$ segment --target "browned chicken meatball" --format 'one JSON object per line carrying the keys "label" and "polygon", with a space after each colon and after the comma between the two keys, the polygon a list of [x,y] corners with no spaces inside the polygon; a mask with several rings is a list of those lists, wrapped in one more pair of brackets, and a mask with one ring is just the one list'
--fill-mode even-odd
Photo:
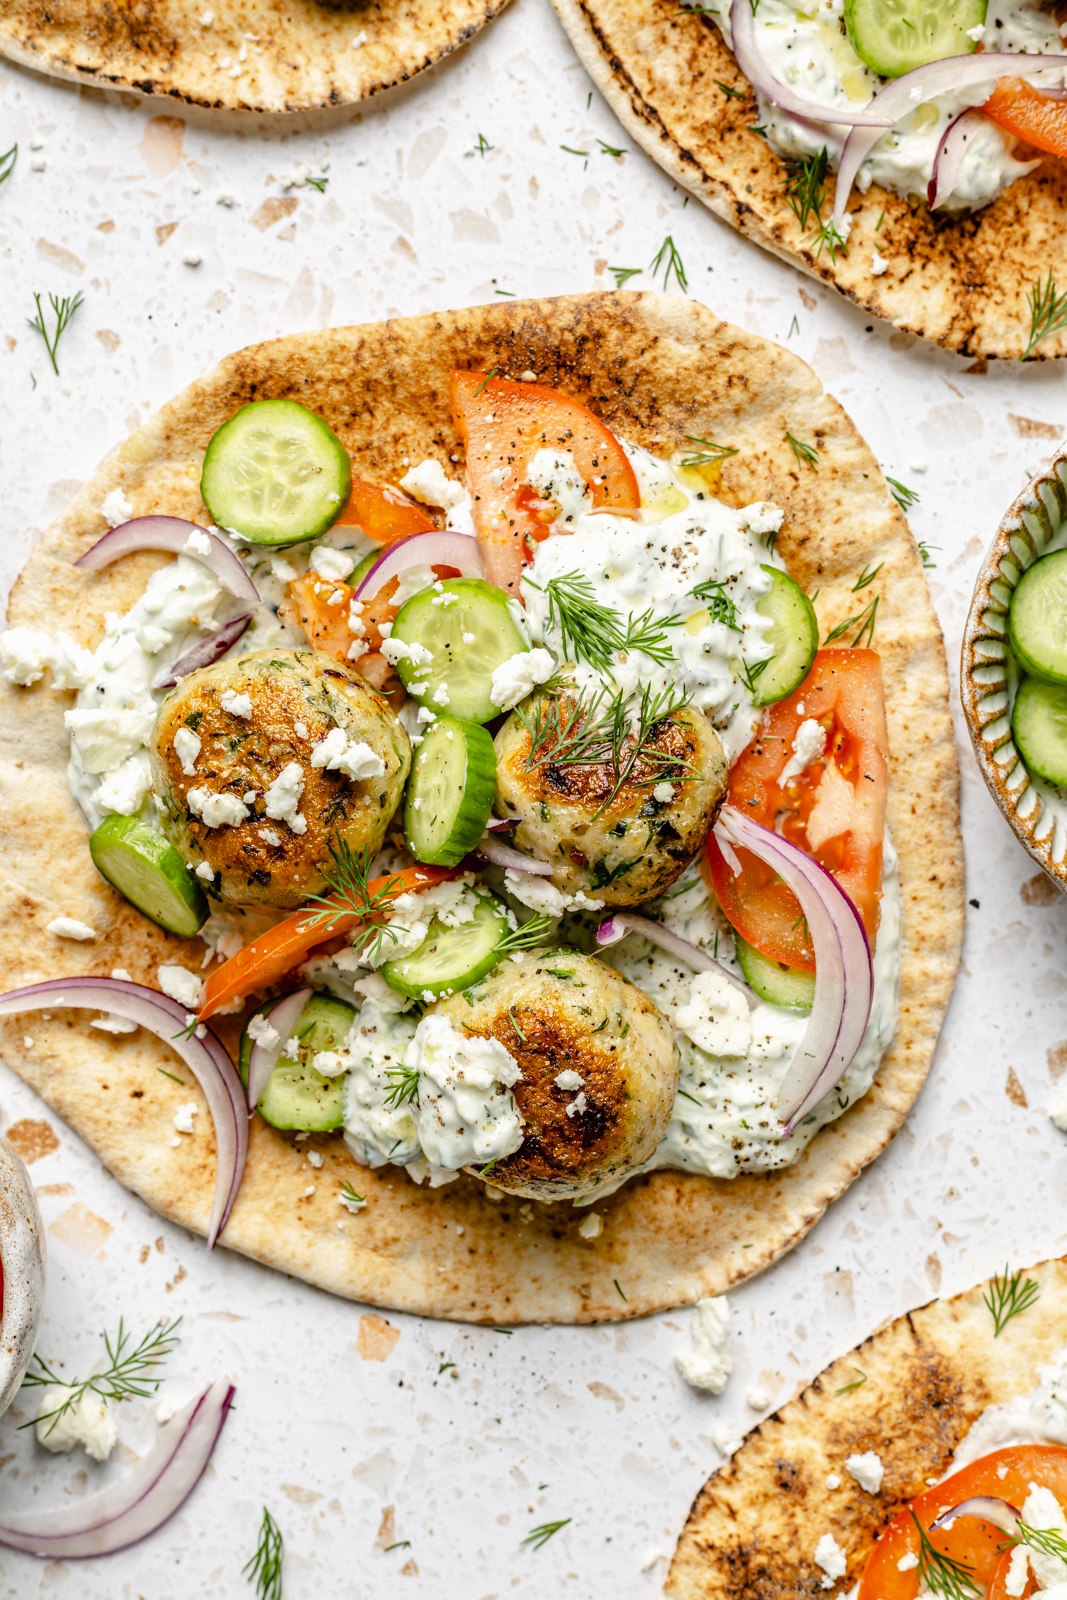
{"label": "browned chicken meatball", "polygon": [[484,982],[437,1004],[455,1028],[468,1035],[496,1038],[518,1063],[522,1076],[511,1088],[523,1120],[523,1140],[516,1152],[494,1163],[487,1180],[505,1191],[542,1200],[574,1199],[619,1181],[651,1157],[669,1123],[678,1083],[679,1057],[673,1029],[649,998],[604,963],[571,949],[554,949],[500,964]]}
{"label": "browned chicken meatball", "polygon": [[152,756],[154,791],[159,802],[163,829],[211,894],[228,903],[293,909],[323,889],[333,847],[343,842],[353,850],[376,852],[399,801],[410,766],[410,740],[385,700],[350,669],[320,652],[280,650],[252,651],[190,674],[160,706]]}

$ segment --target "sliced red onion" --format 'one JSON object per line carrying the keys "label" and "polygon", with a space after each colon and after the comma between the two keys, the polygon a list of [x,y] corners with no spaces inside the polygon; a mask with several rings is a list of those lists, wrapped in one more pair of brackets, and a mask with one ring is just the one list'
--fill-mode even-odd
{"label": "sliced red onion", "polygon": [[[984,52],[952,56],[919,67],[892,81],[877,93],[870,103],[870,109],[883,112],[894,125],[917,106],[942,94],[1003,77],[1027,77],[1044,70],[1067,68],[1067,56]],[[844,145],[838,171],[833,222],[839,229],[844,219],[848,200],[860,167],[881,135],[878,128],[857,125],[849,134]],[[735,11],[742,0],[734,0]]]}
{"label": "sliced red onion", "polygon": [[877,96],[866,108],[853,111],[824,105],[798,92],[772,73],[757,46],[754,8],[751,0],[731,0],[730,23],[733,51],[739,67],[752,86],[768,100],[783,110],[809,120],[852,127],[874,127],[881,131],[891,126],[894,118],[873,109],[877,102]]}
{"label": "sliced red onion", "polygon": [[931,1532],[946,1526],[960,1516],[972,1516],[989,1522],[1007,1532],[1012,1533],[1016,1531],[1020,1517],[1020,1511],[1005,1500],[999,1497],[975,1496],[963,1501],[940,1514],[930,1525]]}
{"label": "sliced red onion", "polygon": [[274,1029],[279,1038],[270,1045],[254,1042],[250,1054],[248,1068],[247,1103],[250,1112],[254,1111],[266,1088],[271,1075],[313,990],[307,986],[279,999],[270,1010],[260,1013],[262,1019]]}
{"label": "sliced red onion", "polygon": [[206,1025],[198,1025],[196,1036],[182,1036],[188,1024],[188,1012],[177,1001],[145,986],[117,979],[90,977],[73,977],[42,982],[0,994],[0,1016],[58,1008],[62,1006],[99,1008],[136,1022],[170,1045],[195,1076],[205,1096],[214,1127],[217,1150],[217,1171],[214,1201],[207,1232],[207,1248],[212,1248],[229,1218],[243,1175],[248,1153],[248,1115],[241,1081],[222,1043]]}
{"label": "sliced red onion", "polygon": [[873,964],[866,932],[856,907],[830,874],[816,860],[784,838],[755,822],[733,806],[723,807],[715,827],[715,835],[748,850],[775,871],[796,896],[806,919],[815,956],[816,980],[813,1007],[803,1035],[780,1088],[777,1113],[784,1126],[782,1137],[788,1137],[805,1115],[837,1084],[854,1058],[865,1033],[873,999]]}
{"label": "sliced red onion", "polygon": [[179,656],[175,662],[155,678],[152,685],[154,689],[169,688],[197,669],[211,665],[225,654],[245,632],[253,615],[252,611],[245,611],[223,623],[219,628],[194,644]]}
{"label": "sliced red onion", "polygon": [[501,818],[490,818],[486,824],[486,831],[496,833],[508,830],[518,824],[521,819],[518,815]]}
{"label": "sliced red onion", "polygon": [[551,864],[531,858],[502,843],[486,831],[476,847],[477,853],[495,865],[517,872],[542,877],[551,877],[552,868]]}
{"label": "sliced red onion", "polygon": [[[77,568],[86,571],[98,571],[121,557],[142,550],[150,549],[189,555],[206,565],[231,594],[256,606],[259,602],[259,594],[238,556],[215,534],[183,519],[164,516],[147,516],[136,518],[119,525],[106,534],[74,563]],[[210,549],[189,548],[189,541],[199,536],[196,542],[209,541]]]}
{"label": "sliced red onion", "polygon": [[466,577],[484,577],[484,565],[478,541],[472,536],[450,531],[431,531],[409,536],[388,546],[371,567],[356,590],[356,599],[371,600],[391,578],[416,565],[453,567]]}
{"label": "sliced red onion", "polygon": [[932,211],[941,207],[954,190],[959,177],[968,141],[988,120],[977,110],[971,109],[962,113],[947,126],[940,140],[934,160],[927,192],[928,206]]}
{"label": "sliced red onion", "polygon": [[614,913],[601,922],[597,932],[597,947],[611,946],[632,933],[661,948],[698,971],[716,971],[747,995],[751,992],[745,983],[701,947],[672,931],[659,921],[628,913]]}
{"label": "sliced red onion", "polygon": [[184,1504],[205,1470],[226,1421],[236,1389],[223,1379],[213,1384],[162,1427],[154,1445],[136,1467],[102,1493],[51,1512],[0,1513],[0,1543],[50,1560],[79,1559],[111,1554],[152,1535]]}

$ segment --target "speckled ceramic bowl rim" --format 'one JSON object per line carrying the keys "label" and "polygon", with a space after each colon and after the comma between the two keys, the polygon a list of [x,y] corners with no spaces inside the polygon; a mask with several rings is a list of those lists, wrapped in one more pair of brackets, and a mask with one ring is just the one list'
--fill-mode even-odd
{"label": "speckled ceramic bowl rim", "polygon": [[1007,616],[1012,594],[1024,571],[1047,550],[1067,521],[1067,442],[1063,443],[1022,492],[1002,520],[978,576],[964,632],[961,656],[961,702],[977,759],[988,788],[1025,849],[1057,885],[1067,893],[1067,795],[1060,815],[1048,802],[1061,792],[1028,773],[1012,738],[1010,715],[1015,668],[1007,643]]}

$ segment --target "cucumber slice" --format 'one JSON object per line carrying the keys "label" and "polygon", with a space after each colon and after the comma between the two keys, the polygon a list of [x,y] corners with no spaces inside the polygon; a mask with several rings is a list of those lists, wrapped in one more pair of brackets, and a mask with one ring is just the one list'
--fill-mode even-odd
{"label": "cucumber slice", "polygon": [[180,855],[163,835],[133,817],[110,815],[99,824],[90,837],[89,849],[94,864],[105,879],[137,909],[167,931],[185,937],[193,937],[207,920],[210,909],[205,893]]}
{"label": "cucumber slice", "polygon": [[845,0],[844,17],[848,37],[855,51],[868,66],[881,77],[895,78],[932,61],[973,52],[978,42],[968,32],[986,21],[986,0]]}
{"label": "cucumber slice", "polygon": [[1012,715],[1012,730],[1016,745],[1027,767],[1035,774],[1053,784],[1067,788],[1067,687],[1047,683],[1035,678],[1023,678],[1017,693]]}
{"label": "cucumber slice", "polygon": [[350,587],[357,588],[375,563],[381,557],[382,549],[374,549],[367,553],[354,569],[347,581]]}
{"label": "cucumber slice", "polygon": [[1014,590],[1009,611],[1009,640],[1014,654],[1028,674],[1053,684],[1067,684],[1067,550],[1060,550],[1040,558],[1025,572]]}
{"label": "cucumber slice", "polygon": [[478,843],[490,815],[495,795],[496,765],[493,740],[481,724],[443,715],[432,725],[415,754],[405,797],[404,827],[408,848],[416,860],[442,866],[454,866]]}
{"label": "cucumber slice", "polygon": [[[447,695],[447,710],[455,717],[483,724],[502,713],[489,697],[493,670],[515,655],[531,648],[511,614],[505,593],[482,580],[459,578],[423,590],[405,603],[394,622],[390,637],[421,648],[415,652],[415,659],[403,658],[397,663],[397,672],[408,691],[433,707],[437,691],[443,686]],[[455,600],[445,601],[442,596],[456,596]],[[431,652],[428,662],[423,651]]]}
{"label": "cucumber slice", "polygon": [[346,449],[324,421],[294,401],[270,400],[248,403],[212,435],[204,460],[201,479],[201,496],[216,524],[258,545],[286,545],[316,538],[329,528],[345,508],[351,493],[351,467]]}
{"label": "cucumber slice", "polygon": [[497,966],[502,957],[498,952],[499,945],[509,931],[505,908],[499,901],[483,896],[476,908],[473,921],[447,928],[435,918],[422,944],[413,952],[387,962],[379,969],[389,985],[399,992],[412,998],[423,999],[463,990],[475,984]]}
{"label": "cucumber slice", "polygon": [[[329,1077],[316,1071],[310,1063],[318,1052],[338,1050],[342,1046],[356,1014],[354,1007],[328,994],[315,994],[307,1001],[292,1035],[300,1042],[295,1059],[283,1056],[275,1067],[257,1107],[264,1119],[277,1129],[313,1132],[331,1131],[341,1125],[344,1116],[345,1074]],[[252,1045],[247,1022],[240,1043],[238,1064],[242,1082],[246,1084]],[[252,1016],[269,1011],[277,1002],[269,999]]]}
{"label": "cucumber slice", "polygon": [[787,1009],[808,1012],[812,1009],[815,986],[815,974],[801,969],[794,969],[765,956],[735,933],[735,952],[745,980],[762,1000]]}
{"label": "cucumber slice", "polygon": [[771,589],[757,602],[756,609],[771,625],[763,632],[766,645],[773,654],[756,680],[755,705],[762,706],[781,700],[794,691],[808,674],[818,647],[818,623],[810,600],[794,580],[775,567],[764,565],[760,569],[771,578]]}

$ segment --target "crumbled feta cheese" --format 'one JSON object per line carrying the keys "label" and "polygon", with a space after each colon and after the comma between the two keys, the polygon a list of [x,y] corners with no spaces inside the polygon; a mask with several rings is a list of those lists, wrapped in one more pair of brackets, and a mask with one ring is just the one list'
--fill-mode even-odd
{"label": "crumbled feta cheese", "polygon": [[699,1048],[717,1056],[745,1056],[753,1038],[746,994],[722,973],[713,970],[695,974],[691,982],[688,1002],[674,1008],[671,1020]]}
{"label": "crumbled feta cheese", "polygon": [[555,670],[555,663],[550,653],[542,647],[516,653],[495,668],[492,677],[489,697],[492,703],[502,710],[508,710],[527,696],[535,686],[548,680]]}
{"label": "crumbled feta cheese", "polygon": [[92,653],[82,648],[67,633],[59,632],[53,636],[32,629],[16,628],[0,633],[0,670],[7,681],[22,687],[30,686],[41,678],[46,667],[50,667],[53,674],[53,686],[58,689],[81,688],[92,681],[95,668]]}
{"label": "crumbled feta cheese", "polygon": [[90,1025],[102,1031],[117,1035],[129,1034],[137,1030],[138,1024],[131,1019],[106,1012],[102,1017],[91,1019]]}
{"label": "crumbled feta cheese", "polygon": [[78,708],[64,712],[64,722],[86,773],[105,774],[152,741],[157,714],[155,703],[149,700],[144,706],[130,710],[95,710]]}
{"label": "crumbled feta cheese", "polygon": [[151,770],[147,759],[142,754],[134,754],[104,775],[100,784],[92,793],[92,803],[105,813],[109,812],[125,816],[132,816],[139,812],[151,787]]}
{"label": "crumbled feta cheese", "polygon": [[566,1069],[555,1075],[555,1084],[564,1091],[575,1091],[581,1089],[584,1084],[584,1080],[578,1072],[572,1069]]}
{"label": "crumbled feta cheese", "polygon": [[897,1570],[903,1572],[914,1570],[919,1565],[919,1558],[917,1554],[909,1551],[897,1561]]}
{"label": "crumbled feta cheese", "polygon": [[215,872],[209,863],[205,861],[201,861],[195,868],[195,875],[205,882],[214,882]]}
{"label": "crumbled feta cheese", "polygon": [[841,1484],[841,1480],[840,1476],[834,1473],[829,1473],[826,1479],[826,1488],[832,1491],[838,1489]]}
{"label": "crumbled feta cheese", "polygon": [[425,504],[449,510],[460,504],[466,497],[466,491],[462,484],[449,478],[438,460],[428,458],[410,469],[400,481],[400,487],[415,499]]}
{"label": "crumbled feta cheese", "polygon": [[282,838],[275,830],[265,826],[261,826],[257,831],[264,842],[273,847],[279,847],[282,843]]}
{"label": "crumbled feta cheese", "polygon": [[220,703],[225,711],[239,718],[247,720],[252,717],[252,704],[249,694],[241,694],[229,689],[222,692],[220,699]]}
{"label": "crumbled feta cheese", "polygon": [[603,1231],[603,1219],[597,1212],[589,1212],[579,1224],[577,1231],[580,1237],[589,1240],[599,1237]]}
{"label": "crumbled feta cheese", "polygon": [[847,1559],[844,1551],[837,1543],[832,1533],[828,1532],[820,1538],[814,1552],[814,1561],[824,1574],[820,1585],[825,1589],[832,1588],[836,1580],[844,1577],[847,1571]]}
{"label": "crumbled feta cheese", "polygon": [[[436,577],[433,567],[427,564],[413,564],[402,572],[390,603],[398,608],[416,594],[421,592],[435,583]],[[457,597],[449,595],[442,598],[452,600]]]}
{"label": "crumbled feta cheese", "polygon": [[117,1428],[106,1401],[92,1391],[87,1391],[59,1416],[49,1416],[76,1395],[75,1387],[60,1384],[48,1386],[42,1393],[39,1416],[35,1426],[37,1442],[53,1453],[67,1453],[80,1446],[93,1459],[101,1462],[108,1459],[117,1438]]}
{"label": "crumbled feta cheese", "polygon": [[115,528],[132,519],[134,513],[132,504],[120,488],[116,488],[110,491],[103,501],[100,508],[101,514],[110,528]]}
{"label": "crumbled feta cheese", "polygon": [[561,916],[568,910],[600,910],[603,906],[603,901],[587,895],[580,889],[572,897],[559,890],[546,878],[525,872],[516,872],[506,868],[505,875],[505,889],[520,903],[537,912],[553,916]]}
{"label": "crumbled feta cheese", "polygon": [[767,1390],[759,1385],[753,1385],[746,1392],[746,1403],[750,1409],[759,1412],[767,1409],[770,1404],[771,1397]]}
{"label": "crumbled feta cheese", "polygon": [[314,1150],[307,1151],[307,1159],[310,1165],[315,1168],[321,1168],[324,1163],[324,1159],[321,1153]]}
{"label": "crumbled feta cheese", "polygon": [[58,916],[46,925],[46,930],[57,937],[86,942],[93,940],[97,937],[96,930],[80,920],[64,916]]}
{"label": "crumbled feta cheese", "polygon": [[172,636],[168,630],[152,624],[147,624],[136,631],[137,641],[144,652],[151,656],[157,654],[165,647],[172,642]]}
{"label": "crumbled feta cheese", "polygon": [[200,979],[188,969],[178,964],[165,963],[158,967],[157,978],[161,991],[187,1008],[195,1011],[199,1009],[202,998],[202,984]]}
{"label": "crumbled feta cheese", "polygon": [[466,645],[473,645],[475,641],[475,634],[468,632],[464,632],[462,635],[462,642]]}
{"label": "crumbled feta cheese", "polygon": [[209,556],[212,551],[212,543],[211,536],[202,529],[197,527],[190,534],[183,547],[183,552],[195,557]]}
{"label": "crumbled feta cheese", "polygon": [[179,1106],[173,1117],[173,1123],[177,1131],[182,1134],[192,1135],[195,1131],[193,1120],[199,1109],[197,1102],[186,1102]]}
{"label": "crumbled feta cheese", "polygon": [[662,804],[666,804],[673,800],[674,794],[674,787],[671,783],[664,781],[654,786],[652,793],[655,800]]}
{"label": "crumbled feta cheese", "polygon": [[757,535],[765,535],[779,531],[784,520],[785,511],[769,502],[757,502],[738,511],[740,526]]}
{"label": "crumbled feta cheese", "polygon": [[117,967],[111,970],[110,975],[114,980],[124,982],[133,982],[132,978],[129,972],[123,968]]}
{"label": "crumbled feta cheese", "polygon": [[265,808],[267,817],[273,820],[285,821],[294,833],[304,835],[307,825],[306,820],[297,808],[305,785],[304,771],[298,762],[291,762],[282,771],[264,795]]}
{"label": "crumbled feta cheese", "polygon": [[192,268],[198,268],[202,263],[202,257],[198,252],[189,251],[183,257],[183,264]]}
{"label": "crumbled feta cheese", "polygon": [[588,1103],[586,1094],[583,1090],[576,1097],[566,1108],[566,1115],[569,1119],[582,1114],[588,1109]]}
{"label": "crumbled feta cheese", "polygon": [[202,748],[202,740],[190,727],[182,726],[174,734],[173,745],[184,775],[194,777],[196,770],[196,763]]}
{"label": "crumbled feta cheese", "polygon": [[511,1088],[522,1076],[518,1063],[497,1039],[465,1036],[447,1017],[432,1011],[422,1018],[403,1058],[405,1068],[419,1072],[419,1095],[412,1109],[421,1147],[431,1165],[453,1171],[471,1163],[481,1164],[503,1158],[519,1148],[522,1141],[522,1121]]}
{"label": "crumbled feta cheese", "polygon": [[414,666],[429,665],[433,659],[432,651],[416,642],[409,644],[402,640],[390,636],[382,638],[381,653],[391,665],[396,666],[400,660],[409,660]]}
{"label": "crumbled feta cheese", "polygon": [[249,814],[248,809],[239,797],[231,793],[216,794],[205,787],[191,787],[186,793],[186,802],[191,813],[202,820],[206,827],[213,828],[229,825],[236,826],[247,820]]}
{"label": "crumbled feta cheese", "polygon": [[712,1442],[724,1458],[729,1458],[739,1449],[742,1442],[741,1438],[735,1435],[727,1424],[714,1424],[710,1430],[710,1435]]}
{"label": "crumbled feta cheese", "polygon": [[342,1190],[338,1195],[339,1202],[352,1214],[356,1214],[368,1204],[365,1199],[355,1194],[349,1185],[348,1190]]}
{"label": "crumbled feta cheese", "polygon": [[984,23],[979,23],[966,31],[967,37],[979,44],[984,37],[986,28]]}
{"label": "crumbled feta cheese", "polygon": [[800,724],[792,742],[792,753],[777,781],[780,787],[784,787],[795,778],[801,775],[811,764],[822,756],[826,746],[827,734],[821,724],[813,719],[807,719]]}
{"label": "crumbled feta cheese", "polygon": [[310,763],[313,768],[339,771],[354,781],[383,776],[385,769],[384,761],[365,741],[353,739],[344,729],[336,726],[322,740],[311,747]]}
{"label": "crumbled feta cheese", "polygon": [[884,1475],[884,1465],[880,1457],[875,1451],[868,1451],[851,1455],[845,1460],[845,1467],[850,1476],[868,1493],[875,1494],[880,1491]]}
{"label": "crumbled feta cheese", "polygon": [[709,1393],[720,1394],[724,1391],[733,1363],[727,1348],[727,1327],[730,1314],[730,1306],[726,1295],[699,1299],[694,1306],[690,1332],[691,1348],[675,1356],[675,1364],[684,1380],[693,1387]]}
{"label": "crumbled feta cheese", "polygon": [[280,1043],[280,1033],[270,1022],[267,1016],[262,1014],[257,1014],[250,1018],[246,1030],[252,1041],[266,1050],[270,1050]]}
{"label": "crumbled feta cheese", "polygon": [[306,740],[309,736],[309,731],[306,724],[300,721],[294,722],[294,731],[299,738]]}
{"label": "crumbled feta cheese", "polygon": [[339,1052],[326,1050],[318,1052],[312,1057],[311,1064],[312,1068],[323,1076],[330,1077],[338,1076],[347,1070],[349,1064],[347,1058]]}
{"label": "crumbled feta cheese", "polygon": [[449,694],[447,684],[441,683],[432,696],[433,703],[442,707],[447,707],[450,702]]}
{"label": "crumbled feta cheese", "polygon": [[276,555],[271,558],[270,564],[272,573],[278,582],[286,584],[294,580],[298,575],[298,569],[291,562],[281,555]]}
{"label": "crumbled feta cheese", "polygon": [[876,249],[872,254],[871,267],[871,271],[872,275],[877,276],[883,275],[888,271],[889,263]]}
{"label": "crumbled feta cheese", "polygon": [[356,563],[354,552],[347,550],[340,550],[328,545],[319,545],[312,551],[309,561],[309,569],[322,578],[335,582],[342,582],[350,576]]}

